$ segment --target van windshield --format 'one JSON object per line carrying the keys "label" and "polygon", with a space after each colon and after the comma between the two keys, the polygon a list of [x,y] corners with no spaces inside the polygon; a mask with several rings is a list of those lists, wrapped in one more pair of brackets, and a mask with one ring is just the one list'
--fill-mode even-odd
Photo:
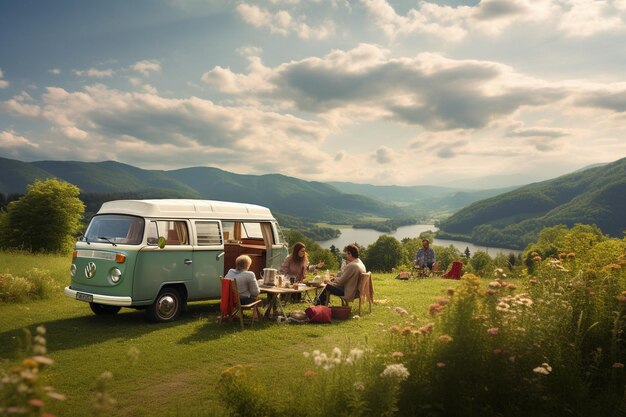
{"label": "van windshield", "polygon": [[143,218],[126,215],[118,215],[105,214],[93,216],[83,239],[89,242],[106,242],[114,244],[121,244],[138,245],[143,241],[144,227],[145,222]]}

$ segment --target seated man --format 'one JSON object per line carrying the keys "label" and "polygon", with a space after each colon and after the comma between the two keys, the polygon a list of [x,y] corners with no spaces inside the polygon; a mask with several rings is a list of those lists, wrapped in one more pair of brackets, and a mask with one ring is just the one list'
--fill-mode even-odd
{"label": "seated man", "polygon": [[348,303],[358,296],[358,285],[361,273],[366,272],[366,268],[359,258],[359,248],[354,244],[349,244],[344,249],[346,261],[345,267],[333,278],[323,280],[327,285],[320,295],[317,304],[326,305],[328,300],[328,293],[343,297]]}
{"label": "seated man", "polygon": [[248,270],[252,262],[251,258],[247,255],[241,255],[236,258],[235,263],[236,269],[230,269],[224,278],[232,278],[235,280],[240,298],[240,303],[243,305],[253,302],[259,294],[260,290],[254,272]]}
{"label": "seated man", "polygon": [[422,239],[422,247],[416,252],[415,259],[416,266],[417,266],[421,269],[427,268],[432,271],[435,260],[435,253],[433,249],[429,247],[430,243],[428,239]]}

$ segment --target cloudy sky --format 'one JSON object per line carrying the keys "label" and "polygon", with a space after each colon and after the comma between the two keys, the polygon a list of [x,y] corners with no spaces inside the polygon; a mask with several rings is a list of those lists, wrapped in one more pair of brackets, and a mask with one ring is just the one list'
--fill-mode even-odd
{"label": "cloudy sky", "polygon": [[626,0],[441,0],[437,1],[393,0],[82,0],[0,0],[0,156],[25,161],[45,160],[118,161],[147,169],[173,169],[192,166],[212,166],[244,174],[280,173],[310,180],[406,185],[463,183],[478,187],[515,184],[555,177],[592,164],[609,162],[626,157]]}

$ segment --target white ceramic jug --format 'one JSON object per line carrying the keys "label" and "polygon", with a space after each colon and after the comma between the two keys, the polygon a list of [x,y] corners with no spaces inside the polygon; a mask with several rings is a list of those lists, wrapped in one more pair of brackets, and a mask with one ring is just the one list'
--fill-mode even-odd
{"label": "white ceramic jug", "polygon": [[263,280],[263,284],[266,285],[275,285],[275,281],[277,273],[277,270],[272,268],[264,268],[261,273],[261,277]]}

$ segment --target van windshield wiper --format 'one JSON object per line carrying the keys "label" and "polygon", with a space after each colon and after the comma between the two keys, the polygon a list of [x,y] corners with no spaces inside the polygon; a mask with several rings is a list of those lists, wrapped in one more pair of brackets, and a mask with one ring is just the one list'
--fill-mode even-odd
{"label": "van windshield wiper", "polygon": [[115,243],[111,240],[109,239],[111,238],[105,237],[100,236],[96,238],[102,240],[103,240],[113,245],[113,246],[117,246],[116,243]]}

